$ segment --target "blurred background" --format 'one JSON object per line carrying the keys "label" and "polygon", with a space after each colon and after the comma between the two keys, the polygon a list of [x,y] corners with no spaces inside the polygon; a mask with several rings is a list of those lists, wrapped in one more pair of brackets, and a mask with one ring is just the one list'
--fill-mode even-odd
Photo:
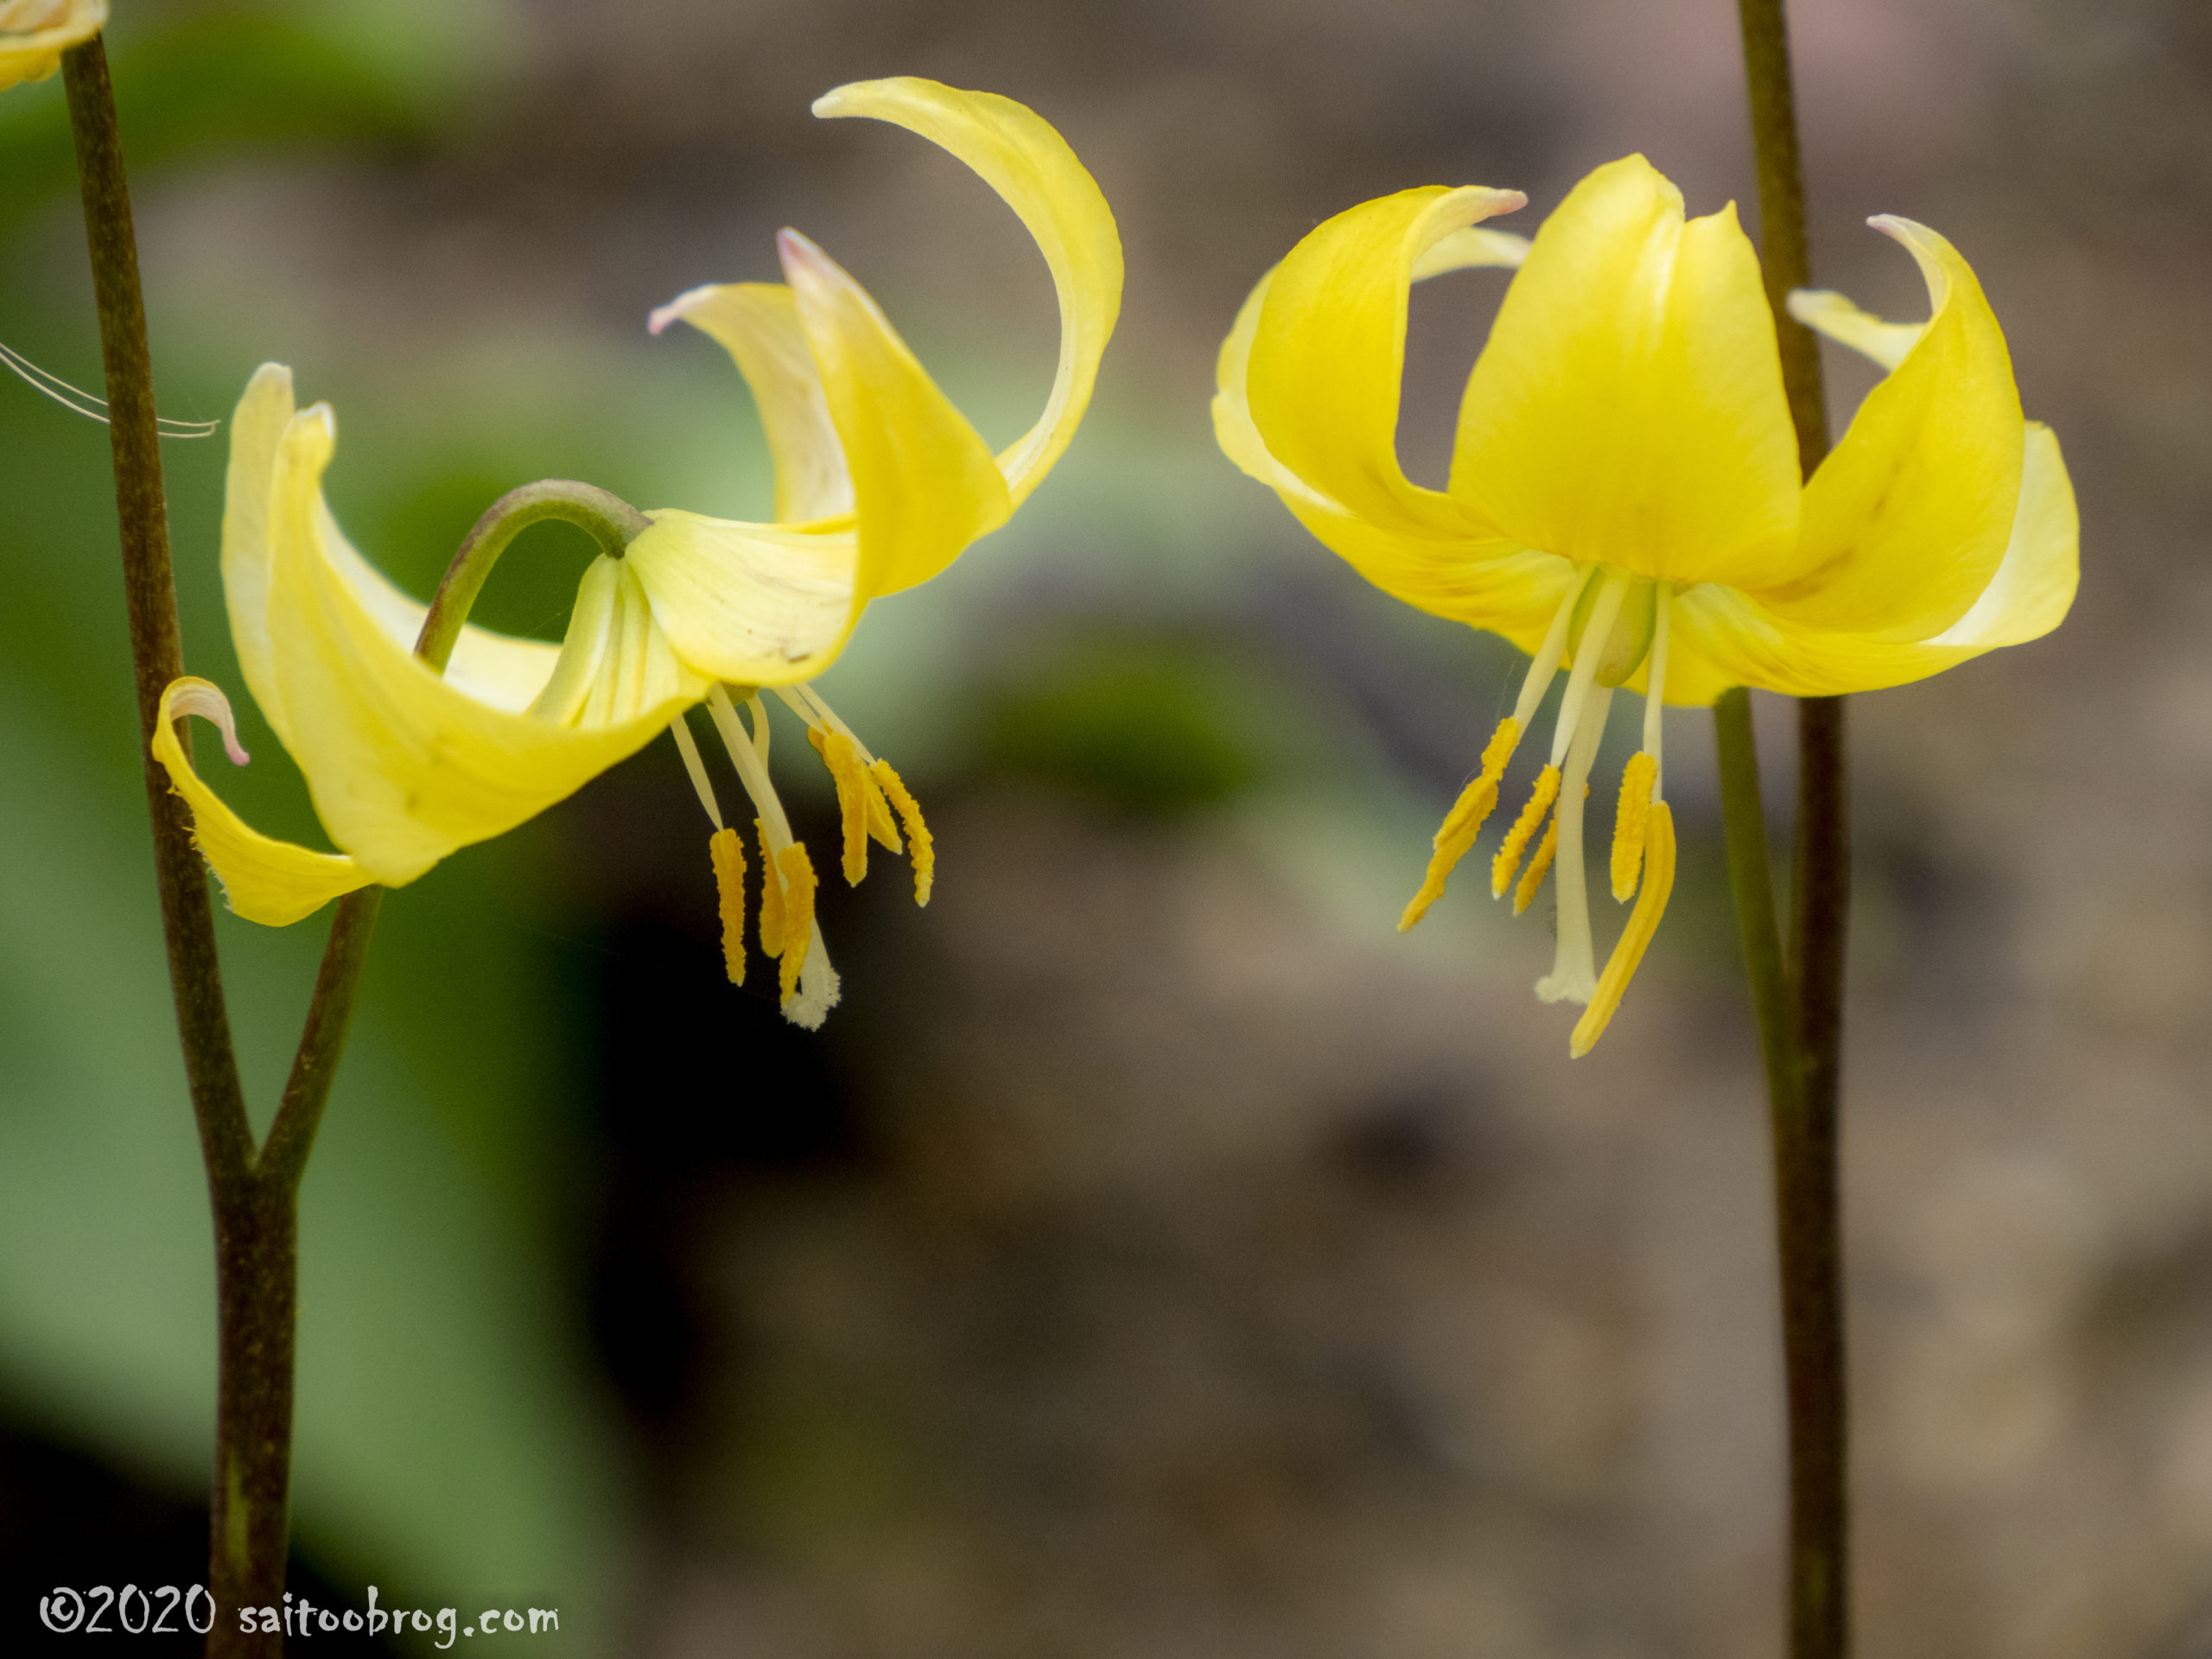
{"label": "blurred background", "polygon": [[[1592,165],[1641,149],[1706,213],[1737,198],[1757,229],[1733,7],[1720,0],[1119,1],[320,0],[314,6],[118,0],[110,46],[131,160],[164,414],[217,419],[265,358],[339,410],[333,505],[371,556],[423,594],[484,505],[531,478],[588,478],[641,505],[766,517],[764,450],[738,378],[702,336],[645,337],[648,309],[700,282],[774,279],[773,232],[796,225],[855,271],[995,443],[1026,428],[1049,384],[1056,325],[1044,266],[1006,208],[946,156],[889,127],[812,121],[810,100],[847,79],[913,73],[1019,97],[1053,121],[1101,181],[1128,243],[1128,300],[1088,423],[1037,499],[937,582],[876,607],[822,689],[931,811],[940,879],[925,912],[894,870],[823,899],[846,1001],[813,1036],[721,979],[702,822],[670,745],[658,744],[516,835],[455,856],[390,904],[304,1205],[296,1582],[332,1596],[561,1608],[550,1652],[813,1659],[1614,1659],[1769,1656],[1780,1643],[1781,1421],[1764,1106],[1722,880],[1707,720],[1677,714],[1667,738],[1684,869],[1654,957],[1600,1050],[1570,1065],[1567,1015],[1530,997],[1551,939],[1459,885],[1414,937],[1391,926],[1516,674],[1510,650],[1371,593],[1216,453],[1206,415],[1214,351],[1248,286],[1315,222],[1365,197],[1430,181],[1523,188],[1528,231]],[[2212,570],[2201,549],[2212,492],[2212,23],[2195,0],[1802,0],[1794,7],[1817,276],[1894,315],[1921,315],[1910,262],[1861,222],[1895,211],[1942,228],[1973,260],[2007,328],[2027,409],[2059,429],[2081,493],[2088,580],[2058,635],[1854,705],[1858,868],[1846,1136],[1863,1652],[1885,1659],[2197,1659],[2212,1653]],[[0,1588],[12,1648],[50,1586],[197,1578],[213,1399],[210,1232],[161,969],[102,430],[0,379]],[[100,365],[58,83],[0,101],[0,340],[92,387]],[[232,690],[257,760],[220,784],[260,827],[315,836],[300,779],[244,697],[219,603],[221,439],[166,447],[189,665]],[[1417,296],[1402,447],[1415,477],[1441,482],[1452,409],[1503,280],[1470,272]],[[221,918],[248,1088],[266,1117],[307,1001],[324,923],[263,931]],[[537,530],[501,565],[478,620],[558,638],[587,545]],[[778,777],[823,866],[834,806],[788,727]],[[1787,831],[1789,709],[1761,702],[1777,836]],[[1870,376],[1831,360],[1839,418]]]}

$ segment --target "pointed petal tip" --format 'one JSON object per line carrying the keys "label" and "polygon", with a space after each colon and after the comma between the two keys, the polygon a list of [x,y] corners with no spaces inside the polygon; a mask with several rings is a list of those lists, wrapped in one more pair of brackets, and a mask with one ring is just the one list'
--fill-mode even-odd
{"label": "pointed petal tip", "polygon": [[713,292],[717,285],[707,284],[689,289],[649,313],[647,326],[649,334],[657,337],[671,324],[687,316],[690,311]]}

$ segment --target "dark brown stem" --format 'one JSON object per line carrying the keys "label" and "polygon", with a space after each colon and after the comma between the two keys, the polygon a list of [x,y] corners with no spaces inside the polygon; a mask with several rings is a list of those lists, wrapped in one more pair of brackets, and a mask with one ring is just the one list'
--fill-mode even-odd
{"label": "dark brown stem", "polygon": [[[218,1194],[251,1170],[252,1143],[226,1018],[206,868],[192,842],[189,812],[149,750],[162,691],[183,671],[143,305],[123,158],[102,41],[97,37],[64,54],[64,77],[77,156],[104,357],[127,608],[141,733],[140,753],[152,824],[156,868],[181,1044],[211,1187]],[[179,722],[178,737],[190,753],[189,722]]]}
{"label": "dark brown stem", "polygon": [[[1838,1148],[1840,1051],[1849,867],[1844,707],[1840,698],[1809,698],[1799,705],[1800,763],[1789,966],[1797,1063],[1794,1088],[1775,1091],[1777,1197],[1788,1383],[1791,1483],[1790,1622],[1793,1659],[1839,1659],[1849,1650],[1847,1454]],[[1789,41],[1782,0],[1739,0],[1759,188],[1764,281],[1777,332],[1784,385],[1808,477],[1827,454],[1827,439],[1817,340],[1786,313],[1786,295],[1811,280]]]}
{"label": "dark brown stem", "polygon": [[[272,1207],[254,1173],[254,1147],[228,1028],[206,870],[191,839],[189,813],[149,750],[162,690],[183,671],[144,310],[119,130],[103,44],[98,37],[65,54],[63,66],[101,334],[141,741],[164,931],[182,1052],[208,1181],[216,1243],[220,1344],[216,1474],[211,1507],[210,1590],[219,1611],[207,1644],[211,1653],[271,1653],[282,1649],[238,1635],[237,1607],[282,1600],[292,1373],[293,1230],[289,1196]],[[190,754],[189,723],[180,721],[179,739]]]}

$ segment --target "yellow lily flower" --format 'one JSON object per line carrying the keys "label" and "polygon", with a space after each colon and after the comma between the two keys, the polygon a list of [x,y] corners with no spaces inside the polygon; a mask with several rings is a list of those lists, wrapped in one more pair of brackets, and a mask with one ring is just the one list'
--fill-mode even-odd
{"label": "yellow lily flower", "polygon": [[686,315],[729,346],[759,402],[776,461],[778,523],[741,524],[666,509],[637,516],[634,534],[588,568],[561,646],[464,626],[443,664],[415,655],[428,610],[389,584],[344,538],[322,499],[321,481],[335,445],[328,408],[295,410],[289,372],[273,364],[257,372],[234,417],[222,562],[232,629],[248,687],[302,772],[337,855],[269,839],[244,824],[191,770],[169,723],[187,713],[214,719],[239,760],[227,702],[205,680],[170,686],[154,750],[194,810],[199,842],[238,914],[283,925],[360,885],[404,885],[457,848],[504,833],[669,729],[709,815],[731,978],[743,975],[746,862],[740,830],[726,824],[684,713],[703,701],[753,806],[763,869],[760,940],[779,960],[783,1007],[797,1023],[817,1026],[839,994],[814,912],[816,876],[769,781],[766,687],[802,718],[838,790],[848,880],[865,876],[868,840],[912,854],[918,903],[930,893],[933,846],[914,798],[806,683],[836,659],[869,599],[924,581],[1010,513],[1062,453],[1084,411],[1118,305],[1122,261],[1113,221],[1097,188],[1056,132],[1020,104],[909,79],[840,87],[815,105],[819,115],[868,115],[908,127],[952,151],[998,190],[1036,234],[1058,288],[1064,327],[1058,372],[1044,416],[1030,434],[996,460],[932,384],[869,297],[814,245],[790,231],[779,238],[790,284],[694,290],[656,316]]}
{"label": "yellow lily flower", "polygon": [[[1680,192],[1638,156],[1590,174],[1529,241],[1477,226],[1525,202],[1518,192],[1428,187],[1367,202],[1321,225],[1253,290],[1220,353],[1214,424],[1224,450],[1372,582],[1420,608],[1502,634],[1534,657],[1516,702],[1437,836],[1427,879],[1399,924],[1410,929],[1435,899],[1496,804],[1502,775],[1556,674],[1569,671],[1547,765],[1492,865],[1492,892],[1525,910],[1549,868],[1557,868],[1558,953],[1539,998],[1586,1004],[1570,1052],[1586,1053],[1609,1022],[1657,925],[1672,883],[1675,835],[1662,788],[1661,704],[1705,705],[1734,685],[1814,696],[1898,685],[2055,628],[2075,591],[2079,525],[2056,436],[2022,416],[2004,338],[1969,266],[1942,237],[1905,219],[1872,219],[1918,262],[1933,313],[1926,324],[1884,324],[1830,293],[1794,296],[1793,314],[1889,369],[1810,480],[1802,479],[1758,261],[1731,207],[1686,221]],[[1395,442],[1409,284],[1443,271],[1483,265],[1517,268],[1463,399],[1447,489],[1415,486],[1399,466]],[[1611,865],[1614,894],[1637,904],[1602,975],[1596,970],[1583,868],[1584,796],[1615,688],[1645,695],[1643,742],[1623,778]]]}
{"label": "yellow lily flower", "polygon": [[21,83],[46,79],[58,71],[63,52],[97,35],[108,22],[109,0],[0,0],[0,91]]}

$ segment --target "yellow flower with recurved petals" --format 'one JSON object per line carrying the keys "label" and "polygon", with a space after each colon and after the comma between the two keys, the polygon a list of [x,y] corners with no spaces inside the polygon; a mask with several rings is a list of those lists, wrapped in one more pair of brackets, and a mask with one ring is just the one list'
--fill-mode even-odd
{"label": "yellow flower with recurved petals", "polygon": [[862,879],[869,838],[913,855],[918,902],[928,899],[933,847],[912,796],[806,683],[835,660],[869,601],[925,580],[1009,515],[1061,454],[1081,418],[1118,308],[1122,260],[1113,220],[1096,185],[1053,129],[1020,104],[912,79],[840,87],[815,105],[819,115],[871,115],[919,131],[969,164],[1013,206],[1039,239],[1059,292],[1064,334],[1053,392],[1035,429],[995,459],[931,381],[870,298],[819,250],[789,231],[780,238],[789,285],[697,290],[671,307],[726,340],[753,387],[776,459],[778,522],[747,524],[670,510],[631,515],[636,522],[587,572],[561,646],[462,627],[447,664],[414,655],[427,610],[385,582],[344,539],[321,495],[335,429],[326,406],[295,411],[289,372],[273,365],[257,373],[234,418],[222,563],[232,632],[249,689],[305,778],[336,855],[270,839],[246,827],[190,769],[169,721],[195,712],[221,723],[233,760],[241,759],[223,694],[204,680],[181,679],[168,689],[154,748],[194,810],[198,842],[240,915],[283,925],[359,886],[410,882],[451,851],[512,829],[669,729],[715,828],[710,844],[732,979],[743,978],[746,859],[739,830],[726,824],[684,714],[704,701],[753,804],[763,868],[759,940],[779,958],[785,1013],[800,1024],[817,1025],[838,992],[814,913],[816,874],[769,782],[766,688],[798,715],[834,778],[842,812],[846,878]]}
{"label": "yellow flower with recurved petals", "polygon": [[[1661,704],[1704,705],[1736,685],[1813,696],[1894,686],[2050,631],[2065,615],[2077,582],[2077,525],[2071,489],[2054,435],[2022,417],[2005,340],[1970,268],[1947,240],[1918,224],[1887,216],[1870,221],[1911,252],[1928,285],[1932,316],[1921,326],[1880,323],[1833,294],[1793,296],[1794,314],[1889,369],[1810,480],[1802,480],[1758,259],[1732,210],[1686,221],[1680,193],[1638,156],[1600,168],[1576,187],[1530,243],[1477,225],[1525,200],[1508,190],[1421,188],[1367,202],[1319,226],[1251,294],[1220,354],[1214,422],[1224,451],[1373,583],[1422,609],[1500,633],[1534,656],[1516,702],[1437,836],[1427,876],[1399,925],[1418,922],[1496,804],[1501,777],[1555,675],[1570,671],[1547,763],[1492,864],[1492,892],[1525,910],[1557,856],[1558,951],[1539,998],[1586,1004],[1570,1052],[1586,1053],[1608,1024],[1656,927],[1673,880],[1675,835],[1662,786]],[[1423,488],[1405,477],[1395,449],[1408,294],[1413,281],[1478,264],[1518,268],[1464,395],[1447,490]],[[1602,975],[1596,969],[1583,868],[1584,796],[1615,688],[1644,693],[1643,743],[1621,780],[1611,871],[1615,898],[1638,901]]]}
{"label": "yellow flower with recurved petals", "polygon": [[0,91],[23,82],[46,79],[59,69],[63,52],[97,35],[108,22],[109,0],[0,0]]}

